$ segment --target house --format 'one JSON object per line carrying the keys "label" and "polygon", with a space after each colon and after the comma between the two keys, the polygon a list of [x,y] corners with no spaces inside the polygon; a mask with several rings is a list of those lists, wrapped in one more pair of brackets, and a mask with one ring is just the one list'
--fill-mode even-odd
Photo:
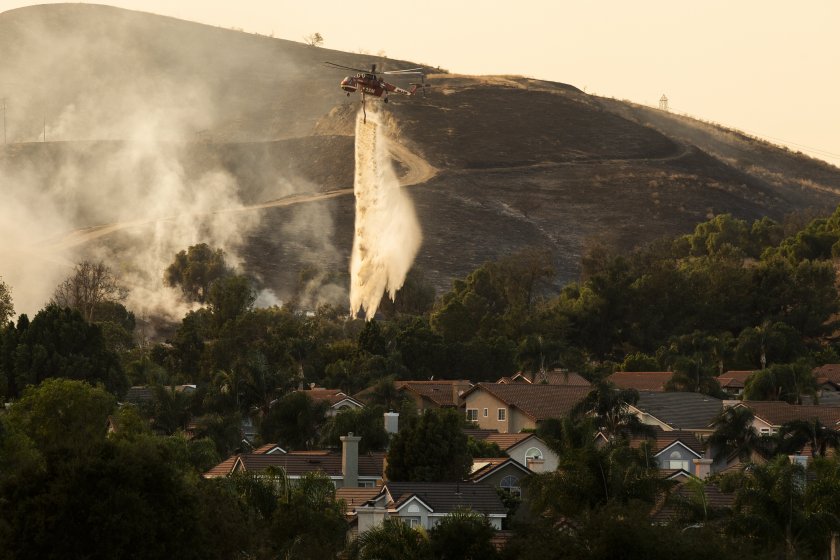
{"label": "house", "polygon": [[477,423],[480,428],[496,430],[501,433],[515,433],[529,429],[535,429],[538,423],[548,418],[561,418],[569,414],[571,410],[587,396],[590,391],[590,387],[557,385],[514,383],[509,384],[479,383],[463,394],[467,420]]}
{"label": "house", "polygon": [[342,437],[342,452],[322,451],[312,451],[281,453],[248,453],[236,455],[205,473],[205,477],[225,476],[236,472],[265,473],[269,468],[282,469],[291,481],[299,480],[302,476],[310,472],[319,471],[331,479],[337,488],[373,487],[382,482],[385,466],[385,452],[374,452],[359,456],[357,443],[362,439],[352,433]]}
{"label": "house", "polygon": [[532,432],[508,433],[500,433],[496,430],[476,429],[464,429],[464,433],[475,439],[497,444],[500,449],[510,457],[533,472],[548,472],[556,470],[559,460],[557,454],[541,439]]}
{"label": "house", "polygon": [[469,380],[433,380],[431,381],[395,381],[394,384],[397,390],[405,397],[412,399],[416,405],[418,413],[434,408],[456,408],[460,406],[462,394],[473,386]]}
{"label": "house", "polygon": [[717,484],[709,483],[698,486],[689,484],[682,480],[671,492],[667,499],[660,500],[651,513],[652,522],[660,524],[667,524],[678,520],[683,517],[699,510],[711,519],[717,518],[724,512],[732,508],[734,504],[735,494],[731,493],[727,494],[722,492]]}
{"label": "house", "polygon": [[[232,473],[237,460],[240,456],[240,454],[235,454],[209,470],[203,474],[203,478],[214,478],[227,476]],[[251,453],[258,454],[284,454],[287,452],[276,444],[266,444],[256,449]]]}
{"label": "house", "polygon": [[747,380],[755,372],[751,370],[748,371],[735,370],[731,371],[728,371],[720,375],[716,378],[722,390],[734,398],[740,398],[742,397]]}
{"label": "house", "polygon": [[741,401],[731,404],[736,407],[740,406],[749,408],[754,414],[753,425],[758,433],[766,435],[775,434],[783,424],[795,420],[818,420],[824,425],[833,429],[837,429],[840,418],[840,407],[836,406],[808,405],[793,405],[783,401]]}
{"label": "house", "polygon": [[668,371],[664,372],[615,372],[606,379],[620,389],[634,389],[640,392],[644,391],[651,392],[665,392],[667,383],[673,378],[673,372]]}
{"label": "house", "polygon": [[700,437],[712,433],[711,424],[723,409],[723,400],[699,393],[681,392],[641,392],[637,404],[629,406],[629,411],[637,416],[642,423],[658,427],[665,431],[682,430],[690,430]]}
{"label": "house", "polygon": [[297,391],[308,396],[315,402],[326,402],[330,405],[326,416],[334,416],[339,412],[343,410],[362,408],[364,405],[359,401],[350,396],[338,389],[329,389],[314,387],[309,389]]}
{"label": "house", "polygon": [[[124,402],[140,405],[153,402],[157,399],[154,386],[133,386],[129,388],[125,395]],[[194,384],[182,384],[184,385],[167,386],[164,388],[180,394],[191,395],[196,391],[197,386]]]}
{"label": "house", "polygon": [[467,480],[474,483],[482,483],[505,491],[518,498],[525,498],[522,481],[533,473],[526,467],[509,457],[499,458],[474,458],[470,476]]}
{"label": "house", "polygon": [[539,384],[562,385],[585,386],[590,386],[590,382],[577,373],[559,369],[549,370],[551,371],[542,370],[531,373],[519,372],[510,377],[501,377],[496,383],[501,384],[520,383]]}
{"label": "house", "polygon": [[[630,446],[637,449],[644,443],[648,444],[660,470],[666,473],[669,478],[679,476],[679,472],[683,472],[687,475],[693,475],[701,479],[707,478],[711,470],[712,460],[705,457],[703,444],[692,431],[675,430],[671,431],[666,431],[657,426],[653,428],[653,433],[633,435],[630,439]],[[609,440],[606,435],[600,432],[596,436],[596,441],[605,443]]]}
{"label": "house", "polygon": [[840,391],[840,364],[825,364],[814,369],[813,374],[821,391],[826,392],[835,392]]}
{"label": "house", "polygon": [[377,496],[363,506],[356,508],[357,528],[359,534],[379,525],[387,518],[398,518],[411,527],[421,527],[427,530],[433,527],[444,517],[460,509],[467,509],[485,515],[495,529],[500,530],[507,515],[507,511],[494,487],[480,483],[450,482],[386,482]]}

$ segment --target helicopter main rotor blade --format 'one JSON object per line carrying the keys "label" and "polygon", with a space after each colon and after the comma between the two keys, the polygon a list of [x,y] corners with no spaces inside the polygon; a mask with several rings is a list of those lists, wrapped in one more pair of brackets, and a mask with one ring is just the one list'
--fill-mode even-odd
{"label": "helicopter main rotor blade", "polygon": [[396,70],[384,72],[382,73],[384,74],[423,74],[423,68],[412,68],[414,69]]}
{"label": "helicopter main rotor blade", "polygon": [[342,65],[326,61],[324,64],[334,67],[343,69],[352,70],[361,73],[371,73],[370,70],[361,69]]}

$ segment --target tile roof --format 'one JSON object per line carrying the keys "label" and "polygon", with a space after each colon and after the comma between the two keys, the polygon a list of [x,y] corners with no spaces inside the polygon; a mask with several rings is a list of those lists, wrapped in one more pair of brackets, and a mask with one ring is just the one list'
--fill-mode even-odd
{"label": "tile roof", "polygon": [[203,474],[204,478],[212,478],[228,476],[231,472],[236,462],[240,455],[233,455],[220,463]]}
{"label": "tile roof", "polygon": [[495,443],[499,446],[500,450],[505,451],[517,445],[523,441],[532,437],[536,437],[534,433],[530,432],[508,433],[503,434],[494,429],[468,428],[461,430],[468,436],[474,439]]}
{"label": "tile roof", "polygon": [[621,389],[635,389],[639,391],[665,391],[665,385],[670,381],[673,376],[673,372],[615,372],[606,379]]}
{"label": "tile roof", "polygon": [[308,395],[313,401],[327,401],[331,407],[345,399],[349,399],[357,403],[356,399],[355,399],[338,389],[312,388],[314,389],[301,390],[297,391]]}
{"label": "tile roof", "polygon": [[[652,521],[659,523],[666,523],[678,518],[687,500],[693,499],[693,490],[686,483],[681,483],[675,487],[670,496],[652,515]],[[720,491],[718,486],[711,483],[706,483],[703,487],[706,502],[708,509],[714,512],[731,508],[734,503],[735,494],[726,494]]]}
{"label": "tile roof", "polygon": [[840,364],[825,364],[814,369],[813,373],[817,380],[820,384],[828,382],[836,385],[840,385]]}
{"label": "tile roof", "polygon": [[336,489],[336,498],[344,501],[345,507],[345,513],[353,513],[357,507],[362,505],[376,497],[381,492],[382,486],[373,486],[375,487],[359,488],[344,487]]}
{"label": "tile roof", "polygon": [[485,477],[502,468],[509,464],[513,465],[514,469],[520,471],[520,476],[530,475],[532,471],[513,459],[508,457],[495,458],[473,458],[472,469],[470,474],[467,478],[468,481],[479,482]]}
{"label": "tile roof", "polygon": [[505,515],[507,512],[494,487],[478,483],[460,483],[442,482],[432,483],[410,482],[387,482],[383,488],[383,492],[387,491],[393,500],[389,507],[398,508],[413,496],[416,496],[431,508],[436,513],[449,514],[460,508],[467,508],[486,515]]}
{"label": "tile roof", "polygon": [[774,426],[779,426],[793,420],[809,420],[818,419],[824,426],[835,427],[840,420],[840,407],[834,406],[812,405],[792,405],[782,401],[742,401],[741,405],[746,406],[751,409],[756,417]]}
{"label": "tile roof", "polygon": [[680,392],[641,392],[635,408],[647,413],[675,429],[690,430],[708,429],[711,424],[723,408],[723,401],[714,397],[698,393]]}
{"label": "tile roof", "polygon": [[258,448],[253,450],[253,453],[258,454],[266,454],[274,450],[277,450],[274,452],[285,453],[285,451],[278,444],[274,443],[270,443],[263,445]]}
{"label": "tile roof", "polygon": [[524,383],[558,385],[583,386],[590,386],[590,382],[577,373],[558,369],[536,372],[520,372],[511,377],[503,377],[496,383]]}
{"label": "tile roof", "polygon": [[728,371],[718,376],[717,380],[722,388],[740,389],[744,388],[746,381],[754,372],[753,370],[745,371],[740,370],[736,371]]}
{"label": "tile roof", "polygon": [[[341,453],[333,453],[317,455],[289,453],[290,454],[243,454],[239,456],[239,462],[246,471],[260,473],[271,467],[279,467],[284,469],[288,476],[299,476],[312,471],[321,471],[329,476],[338,477],[342,476]],[[377,452],[359,456],[358,474],[362,477],[382,477],[384,470],[385,453]]]}
{"label": "tile roof", "polygon": [[656,426],[653,436],[641,435],[634,436],[630,438],[630,443],[631,447],[639,447],[644,440],[650,442],[652,452],[656,454],[665,449],[678,440],[687,447],[702,457],[704,451],[702,442],[698,439],[692,431],[682,430],[666,431]]}
{"label": "tile roof", "polygon": [[395,387],[399,390],[407,390],[419,395],[432,401],[440,406],[459,406],[460,402],[457,396],[459,392],[465,391],[472,386],[471,382],[467,380],[410,381],[394,381]]}
{"label": "tile roof", "polygon": [[148,402],[154,400],[154,394],[152,388],[148,386],[131,386],[125,394],[125,401],[137,403],[144,402]]}
{"label": "tile roof", "polygon": [[464,397],[476,391],[481,390],[485,391],[511,407],[516,408],[536,422],[550,418],[561,418],[565,416],[590,393],[590,388],[575,386],[517,383],[511,384],[480,383],[464,394]]}

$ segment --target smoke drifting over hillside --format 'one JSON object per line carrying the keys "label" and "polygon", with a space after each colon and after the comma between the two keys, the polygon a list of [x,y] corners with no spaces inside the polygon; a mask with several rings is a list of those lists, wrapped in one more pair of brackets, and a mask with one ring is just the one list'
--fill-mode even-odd
{"label": "smoke drifting over hillside", "polygon": [[355,233],[351,262],[351,282],[350,299],[351,313],[355,317],[363,307],[369,320],[374,317],[385,291],[394,299],[396,292],[402,286],[420,247],[422,236],[412,202],[402,190],[392,165],[388,145],[389,141],[379,114],[369,109],[366,123],[361,110],[357,116],[356,126],[355,179],[356,212]]}
{"label": "smoke drifting over hillside", "polygon": [[[0,19],[6,33],[0,33],[0,97],[6,98],[8,145],[0,153],[0,276],[11,287],[17,311],[33,314],[49,300],[57,284],[83,259],[104,260],[131,291],[125,305],[139,315],[156,315],[178,320],[189,307],[181,301],[177,291],[163,286],[163,271],[177,252],[201,241],[224,250],[233,266],[242,262],[241,243],[259,224],[260,212],[242,211],[244,186],[218,162],[205,162],[196,153],[197,141],[271,138],[279,128],[289,133],[284,114],[269,109],[266,103],[281,103],[289,91],[276,88],[272,76],[294,76],[300,73],[296,65],[271,57],[271,70],[262,89],[236,78],[247,72],[260,74],[269,60],[264,56],[274,48],[268,40],[103,6],[40,6],[6,13]],[[268,176],[256,165],[248,177],[262,188],[259,197],[278,198],[294,192],[288,177]],[[306,222],[305,238],[311,243],[312,232],[333,231],[332,216],[310,210],[303,219],[293,218],[282,234],[293,241],[295,223]],[[257,110],[278,115],[274,120],[242,118],[243,112]],[[222,46],[220,36],[234,36],[234,41]],[[270,292],[258,301],[275,302]],[[311,287],[313,301],[318,301],[317,287]]]}

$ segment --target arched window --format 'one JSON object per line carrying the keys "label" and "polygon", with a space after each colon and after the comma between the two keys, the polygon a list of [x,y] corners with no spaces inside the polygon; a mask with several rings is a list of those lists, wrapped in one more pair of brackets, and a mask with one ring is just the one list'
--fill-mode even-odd
{"label": "arched window", "polygon": [[679,451],[675,450],[670,453],[669,460],[669,469],[682,469],[688,472],[691,472],[689,468],[689,461],[684,459],[682,455]]}
{"label": "arched window", "polygon": [[507,491],[512,495],[517,497],[521,497],[521,489],[519,485],[519,479],[513,475],[509,475],[504,477],[500,483],[500,488]]}
{"label": "arched window", "polygon": [[526,462],[530,459],[542,460],[544,458],[541,449],[534,447],[532,447],[527,450],[525,454]]}

